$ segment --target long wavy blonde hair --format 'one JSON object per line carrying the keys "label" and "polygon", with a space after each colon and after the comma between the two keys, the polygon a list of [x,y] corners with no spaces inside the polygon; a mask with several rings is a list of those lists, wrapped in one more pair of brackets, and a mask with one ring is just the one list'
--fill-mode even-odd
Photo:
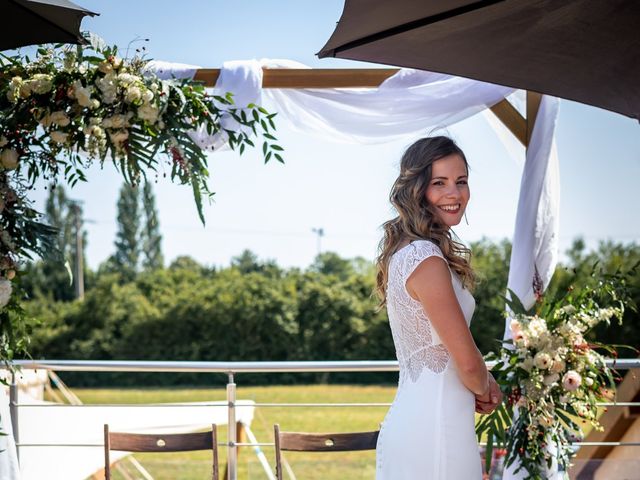
{"label": "long wavy blonde hair", "polygon": [[379,255],[376,261],[377,270],[376,289],[381,301],[381,306],[385,306],[389,264],[392,256],[402,244],[416,240],[427,239],[439,246],[451,269],[457,273],[465,287],[473,288],[475,276],[470,265],[470,250],[464,245],[453,238],[450,228],[440,221],[434,206],[430,205],[426,198],[426,191],[432,176],[432,166],[435,161],[452,154],[457,154],[463,159],[468,172],[468,165],[465,155],[452,139],[444,136],[421,138],[411,145],[403,154],[400,165],[400,173],[393,185],[390,194],[390,201],[399,215],[383,224],[384,235],[379,245]]}

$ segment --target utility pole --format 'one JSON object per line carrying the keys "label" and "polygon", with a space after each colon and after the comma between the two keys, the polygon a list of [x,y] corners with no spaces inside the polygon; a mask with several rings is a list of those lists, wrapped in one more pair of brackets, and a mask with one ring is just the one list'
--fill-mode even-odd
{"label": "utility pole", "polygon": [[83,274],[84,270],[83,265],[83,238],[81,212],[81,209],[77,201],[72,201],[70,207],[75,228],[75,244],[76,242],[74,265],[74,277],[75,295],[77,299],[84,299],[84,279]]}
{"label": "utility pole", "polygon": [[324,235],[324,229],[320,227],[321,228],[312,228],[312,232],[316,234],[317,236],[317,254],[320,255],[321,251],[321,240]]}

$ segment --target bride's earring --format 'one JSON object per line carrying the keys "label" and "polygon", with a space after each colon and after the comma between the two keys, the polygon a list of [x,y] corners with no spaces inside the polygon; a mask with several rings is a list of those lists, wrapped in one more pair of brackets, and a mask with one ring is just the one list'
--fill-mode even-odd
{"label": "bride's earring", "polygon": [[465,222],[468,226],[469,224],[467,217],[466,210],[464,214]]}

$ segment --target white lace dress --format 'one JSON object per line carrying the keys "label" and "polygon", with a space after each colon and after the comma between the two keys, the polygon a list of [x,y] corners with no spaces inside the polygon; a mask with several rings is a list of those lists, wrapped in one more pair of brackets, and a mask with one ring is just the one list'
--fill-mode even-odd
{"label": "white lace dress", "polygon": [[[377,445],[376,480],[480,480],[482,476],[481,460],[474,429],[475,396],[463,385],[447,350],[432,327],[420,303],[412,298],[406,290],[406,280],[420,263],[430,256],[444,257],[439,248],[431,241],[419,240],[407,245],[392,256],[389,266],[387,297],[388,314],[400,370],[399,385],[396,396],[383,422]],[[453,288],[468,325],[476,306],[472,296],[462,285],[456,274],[452,273]]]}

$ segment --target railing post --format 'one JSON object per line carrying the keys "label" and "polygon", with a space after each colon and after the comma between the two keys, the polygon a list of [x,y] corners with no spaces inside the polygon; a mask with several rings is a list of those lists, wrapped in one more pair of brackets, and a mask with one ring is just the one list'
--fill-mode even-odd
{"label": "railing post", "polygon": [[11,421],[12,423],[12,431],[15,443],[16,443],[16,453],[19,462],[20,452],[19,442],[18,405],[18,388],[16,380],[16,375],[14,371],[12,371],[11,382],[9,391],[10,399],[9,404]]}
{"label": "railing post", "polygon": [[236,418],[236,385],[234,382],[234,376],[233,372],[229,372],[228,375],[227,393],[228,411],[228,453],[227,457],[228,471],[228,480],[237,480],[237,443]]}

